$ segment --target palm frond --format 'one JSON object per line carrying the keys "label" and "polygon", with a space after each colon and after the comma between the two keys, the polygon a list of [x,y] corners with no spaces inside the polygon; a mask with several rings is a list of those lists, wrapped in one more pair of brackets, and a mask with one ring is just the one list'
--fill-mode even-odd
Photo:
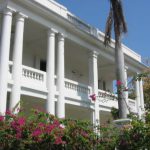
{"label": "palm frond", "polygon": [[107,19],[105,31],[105,35],[104,44],[106,46],[110,43],[111,39],[111,35],[113,22],[113,10],[111,6],[110,10],[109,15]]}
{"label": "palm frond", "polygon": [[110,12],[106,23],[105,36],[104,43],[106,47],[111,41],[112,23],[113,24],[114,22],[114,29],[115,39],[116,43],[119,43],[119,40],[122,33],[126,33],[127,31],[127,27],[124,16],[123,12],[122,1],[120,0],[110,0]]}

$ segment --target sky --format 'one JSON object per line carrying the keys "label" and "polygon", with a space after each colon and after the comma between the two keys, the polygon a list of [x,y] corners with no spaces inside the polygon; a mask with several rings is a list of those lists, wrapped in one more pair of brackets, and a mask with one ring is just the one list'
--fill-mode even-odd
{"label": "sky", "polygon": [[[141,55],[144,58],[150,58],[150,0],[122,0],[123,4],[124,13],[128,27],[128,33],[124,35],[123,39],[123,43],[130,48]],[[110,6],[109,4],[109,0],[55,0],[58,2],[62,4],[67,7],[67,9],[80,18],[85,22],[99,29],[104,32],[106,20],[108,15]]]}

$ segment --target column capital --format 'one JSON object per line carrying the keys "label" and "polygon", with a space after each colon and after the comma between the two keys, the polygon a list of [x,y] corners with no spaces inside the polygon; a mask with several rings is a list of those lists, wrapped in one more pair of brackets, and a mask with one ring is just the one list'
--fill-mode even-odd
{"label": "column capital", "polygon": [[60,41],[64,41],[65,36],[64,35],[63,33],[58,33],[58,40]]}
{"label": "column capital", "polygon": [[12,13],[15,12],[17,12],[12,8],[8,7],[4,9],[2,13],[5,15],[13,16],[12,15]]}
{"label": "column capital", "polygon": [[88,54],[89,58],[97,58],[99,54],[97,51],[89,51]]}
{"label": "column capital", "polygon": [[20,21],[24,21],[25,18],[27,18],[29,17],[24,14],[20,12],[17,12],[16,17],[15,15],[16,19],[16,20]]}
{"label": "column capital", "polygon": [[47,31],[48,36],[54,36],[57,32],[55,29],[51,28],[50,27]]}

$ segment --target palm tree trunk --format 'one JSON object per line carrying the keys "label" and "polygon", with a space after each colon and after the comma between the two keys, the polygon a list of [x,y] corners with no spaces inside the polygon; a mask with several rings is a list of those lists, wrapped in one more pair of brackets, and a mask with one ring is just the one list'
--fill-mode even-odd
{"label": "palm tree trunk", "polygon": [[[123,84],[120,86],[125,87],[125,72],[124,68],[125,70],[124,59],[124,55],[121,44],[121,36],[119,37],[116,37],[116,39],[118,38],[118,42],[115,42],[115,59],[116,63],[115,61],[116,65],[116,75],[117,81],[119,81]],[[125,100],[125,92],[123,88],[117,88],[118,98],[119,115],[119,118],[127,118],[127,108]]]}
{"label": "palm tree trunk", "polygon": [[111,32],[114,27],[115,41],[115,52],[116,70],[116,75],[117,81],[121,83],[121,85],[117,85],[118,101],[119,114],[119,118],[126,118],[127,116],[127,107],[125,99],[125,90],[124,92],[125,84],[125,75],[124,54],[122,49],[121,40],[122,34],[127,32],[127,28],[125,20],[123,13],[122,2],[122,0],[110,0],[110,10],[109,15],[107,19],[105,33],[104,45],[107,46],[111,41]]}

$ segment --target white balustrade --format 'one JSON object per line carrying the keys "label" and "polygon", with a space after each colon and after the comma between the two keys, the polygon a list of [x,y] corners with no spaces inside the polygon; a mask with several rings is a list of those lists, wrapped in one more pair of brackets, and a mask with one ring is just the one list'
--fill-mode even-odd
{"label": "white balustrade", "polygon": [[137,112],[136,103],[136,101],[131,99],[128,99],[128,105],[129,107],[131,112]]}
{"label": "white balustrade", "polygon": [[46,73],[37,69],[31,68],[32,67],[23,66],[22,69],[22,74],[23,78],[29,79],[40,82],[45,83],[45,80],[46,78],[45,79]]}
{"label": "white balustrade", "polygon": [[[22,81],[22,86],[26,86],[31,88],[40,89],[41,89],[42,86],[45,90],[46,88],[46,73],[37,69],[31,68],[32,67],[23,66],[22,64],[22,76],[21,83]],[[8,74],[8,79],[10,83],[10,80],[12,80],[12,68],[13,62],[11,61],[9,61]]]}
{"label": "white balustrade", "polygon": [[[40,70],[25,66],[22,66],[22,86],[23,86],[27,87],[41,90],[45,90],[46,88],[46,72],[40,71]],[[65,79],[65,88],[67,91],[67,96],[72,97],[76,96],[74,97],[78,98],[81,97],[81,100],[84,99],[86,100],[89,99],[89,95],[94,93],[91,93],[91,91],[92,91],[90,86],[82,84],[78,82],[67,79]],[[112,107],[117,105],[117,96],[114,94],[106,91],[100,90],[98,90],[98,100],[99,98],[100,102],[102,101],[107,101],[107,102],[103,104],[109,107]],[[131,112],[136,112],[136,101],[134,100],[129,99],[129,104],[128,104],[130,108]],[[8,80],[11,80],[12,72],[12,68],[13,62],[10,61],[9,64],[9,73]],[[55,78],[55,84],[56,86],[57,79],[56,75]]]}
{"label": "white balustrade", "polygon": [[91,27],[89,25],[85,23],[81,20],[69,12],[68,11],[67,17],[68,15],[68,20],[75,25],[81,29],[89,33],[91,32]]}
{"label": "white balustrade", "polygon": [[98,92],[98,97],[101,98],[108,100],[117,100],[117,96],[115,94],[105,91],[99,89]]}
{"label": "white balustrade", "polygon": [[65,88],[71,90],[78,92],[80,92],[86,94],[90,94],[90,90],[91,92],[90,87],[80,83],[67,79],[65,79]]}

